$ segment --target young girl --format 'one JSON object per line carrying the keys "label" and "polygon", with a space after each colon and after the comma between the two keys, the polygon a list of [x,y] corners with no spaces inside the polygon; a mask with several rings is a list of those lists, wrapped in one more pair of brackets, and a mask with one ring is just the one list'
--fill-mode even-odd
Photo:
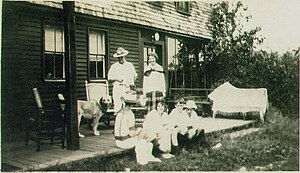
{"label": "young girl", "polygon": [[173,109],[169,115],[169,119],[171,127],[173,128],[172,133],[171,141],[174,146],[178,146],[178,142],[177,135],[179,133],[183,135],[187,133],[187,129],[188,130],[186,126],[182,124],[182,114],[184,110],[183,109],[185,104],[185,100],[182,98],[180,98],[176,100],[175,108]]}
{"label": "young girl", "polygon": [[143,124],[143,129],[147,130],[156,135],[155,139],[158,143],[159,144],[158,148],[163,152],[161,155],[162,157],[167,159],[170,158],[174,157],[174,155],[170,154],[171,150],[171,135],[172,129],[168,121],[169,121],[167,111],[166,105],[161,101],[159,101],[156,106],[154,110],[150,111],[146,116],[146,118]]}

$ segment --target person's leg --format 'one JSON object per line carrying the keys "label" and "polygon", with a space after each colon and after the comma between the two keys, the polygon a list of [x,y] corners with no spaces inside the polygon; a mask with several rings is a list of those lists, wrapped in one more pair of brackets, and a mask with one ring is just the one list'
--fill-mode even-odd
{"label": "person's leg", "polygon": [[158,141],[159,147],[158,147],[163,153],[161,154],[163,158],[167,158],[166,159],[174,157],[174,155],[170,154],[171,150],[171,134],[168,132],[162,132],[158,135],[160,135],[160,139]]}
{"label": "person's leg", "polygon": [[161,160],[157,158],[155,158],[152,154],[153,144],[150,142],[145,141],[147,140],[141,139],[136,141],[135,150],[136,155],[137,163],[143,165],[147,164],[149,162],[161,162]]}
{"label": "person's leg", "polygon": [[192,139],[196,134],[196,130],[198,129],[193,128],[191,129],[189,129],[188,132],[188,139]]}
{"label": "person's leg", "polygon": [[121,87],[115,86],[113,88],[113,96],[114,110],[115,114],[120,110],[122,106],[122,102],[120,98],[122,94],[120,90],[118,89]]}
{"label": "person's leg", "polygon": [[127,87],[123,86],[114,86],[113,89],[113,94],[114,106],[114,110],[115,114],[122,108],[123,104],[122,100],[121,99],[122,95],[123,97],[125,93],[128,89]]}
{"label": "person's leg", "polygon": [[146,94],[146,101],[147,99],[146,103],[147,113],[149,113],[151,111],[152,107],[152,94],[153,93],[149,92],[147,93]]}
{"label": "person's leg", "polygon": [[197,135],[197,139],[198,137],[200,141],[200,145],[206,148],[212,147],[211,146],[211,145],[206,139],[205,130],[200,128],[198,128],[196,133]]}
{"label": "person's leg", "polygon": [[143,165],[148,163],[148,157],[147,159],[145,150],[146,140],[142,139],[140,140],[138,140],[135,146],[136,159],[138,164],[142,164]]}
{"label": "person's leg", "polygon": [[152,99],[152,105],[151,110],[155,109],[157,101],[156,98],[156,92],[154,91],[153,90],[151,94],[152,96],[151,101]]}
{"label": "person's leg", "polygon": [[175,128],[173,131],[172,129],[171,138],[171,139],[173,146],[178,146],[178,141],[177,136],[178,132]]}

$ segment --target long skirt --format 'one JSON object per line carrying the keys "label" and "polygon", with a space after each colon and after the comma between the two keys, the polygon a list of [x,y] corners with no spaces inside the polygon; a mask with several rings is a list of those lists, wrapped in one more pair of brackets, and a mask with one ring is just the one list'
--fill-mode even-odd
{"label": "long skirt", "polygon": [[146,93],[146,107],[148,111],[149,112],[154,109],[155,109],[156,106],[158,101],[160,101],[164,100],[163,93],[159,91],[154,91]]}

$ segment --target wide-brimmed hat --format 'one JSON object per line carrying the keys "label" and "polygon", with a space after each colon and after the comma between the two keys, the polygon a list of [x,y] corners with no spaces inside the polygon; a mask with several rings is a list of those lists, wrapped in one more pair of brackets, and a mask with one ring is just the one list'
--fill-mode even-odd
{"label": "wide-brimmed hat", "polygon": [[125,93],[121,98],[121,100],[127,103],[136,103],[138,101],[137,98],[137,93],[135,91],[129,90],[130,91],[126,91]]}
{"label": "wide-brimmed hat", "polygon": [[184,106],[184,108],[188,108],[189,109],[194,108],[192,109],[197,109],[197,107],[194,101],[192,100],[188,100]]}
{"label": "wide-brimmed hat", "polygon": [[119,47],[116,52],[116,53],[113,54],[113,57],[117,58],[115,57],[121,57],[125,56],[130,52],[121,47]]}

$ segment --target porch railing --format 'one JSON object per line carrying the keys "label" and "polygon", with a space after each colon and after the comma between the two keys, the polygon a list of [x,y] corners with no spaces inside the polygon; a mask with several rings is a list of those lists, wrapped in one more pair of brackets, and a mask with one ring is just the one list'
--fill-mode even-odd
{"label": "porch railing", "polygon": [[208,96],[211,91],[213,91],[213,89],[197,88],[169,88],[169,90],[168,97],[172,99],[172,98],[174,99],[176,97],[182,97],[187,98],[191,97],[197,101],[206,101],[208,100]]}

